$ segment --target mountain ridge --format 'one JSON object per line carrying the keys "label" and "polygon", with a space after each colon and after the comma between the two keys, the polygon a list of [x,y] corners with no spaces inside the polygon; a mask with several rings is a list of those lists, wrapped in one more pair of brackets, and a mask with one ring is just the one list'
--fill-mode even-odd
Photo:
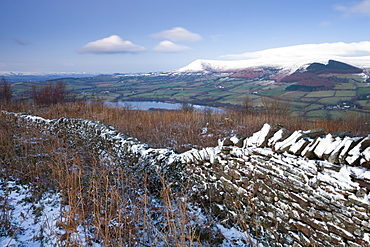
{"label": "mountain ridge", "polygon": [[208,60],[198,59],[183,67],[179,69],[170,72],[216,72],[239,72],[243,70],[261,68],[272,68],[277,69],[284,73],[288,75],[293,73],[299,70],[304,70],[308,68],[311,64],[323,64],[323,66],[328,65],[331,61],[335,61],[340,63],[344,63],[348,65],[362,69],[366,68],[370,68],[370,56],[368,56],[355,58],[351,57],[343,57],[337,58],[338,57],[329,58],[308,58],[304,59],[300,58],[295,60],[283,59],[279,61],[279,58],[273,59],[261,59],[239,60]]}

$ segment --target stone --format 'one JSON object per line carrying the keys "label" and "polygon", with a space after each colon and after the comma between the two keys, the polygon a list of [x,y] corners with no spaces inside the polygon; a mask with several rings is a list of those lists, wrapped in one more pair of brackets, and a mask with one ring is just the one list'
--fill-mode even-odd
{"label": "stone", "polygon": [[255,133],[249,138],[246,141],[246,147],[251,147],[255,146],[256,147],[266,147],[269,139],[280,129],[282,128],[282,126],[277,124],[275,124],[265,123],[260,131],[259,131]]}
{"label": "stone", "polygon": [[236,143],[234,141],[235,146],[241,148],[243,148],[244,144],[244,141],[248,138],[244,137],[240,137]]}
{"label": "stone", "polygon": [[343,131],[332,133],[332,136],[335,137],[343,138],[346,137],[353,137],[353,132],[350,130],[346,130],[348,131]]}
{"label": "stone", "polygon": [[291,153],[295,155],[300,156],[302,152],[311,142],[309,139],[303,138],[301,139],[290,147],[289,149],[289,153]]}
{"label": "stone", "polygon": [[344,247],[345,247],[345,244],[343,240],[345,240],[342,237],[334,233],[329,233],[330,238],[331,236],[331,241],[329,242],[334,243],[335,243],[335,245],[339,247],[339,246]]}
{"label": "stone", "polygon": [[282,141],[289,137],[291,134],[292,133],[288,130],[284,128],[282,128],[279,130],[268,140],[267,145],[267,146],[273,148],[274,150],[274,146],[277,142]]}
{"label": "stone", "polygon": [[308,218],[307,221],[308,224],[315,229],[319,229],[324,232],[327,232],[328,230],[328,229],[325,222],[323,221],[322,221],[315,219]]}
{"label": "stone", "polygon": [[325,151],[322,154],[321,158],[325,160],[329,160],[329,158],[332,153],[338,146],[342,141],[343,140],[339,137],[333,137],[333,142],[329,145],[331,146],[326,147]]}
{"label": "stone", "polygon": [[329,231],[338,235],[346,239],[351,240],[355,240],[355,238],[353,234],[338,226],[333,224],[330,222],[327,223],[327,224]]}
{"label": "stone", "polygon": [[351,138],[350,137],[346,137],[343,139],[338,143],[337,142],[336,148],[332,151],[327,159],[328,161],[332,163],[337,164],[339,163],[339,156],[342,151],[342,150],[345,146],[348,141],[350,141]]}
{"label": "stone", "polygon": [[318,143],[313,151],[315,154],[319,159],[323,159],[323,155],[328,148],[329,150],[329,148],[333,150],[332,145],[335,140],[334,139],[331,134],[329,134],[324,137],[318,137],[317,142],[318,140]]}
{"label": "stone", "polygon": [[318,137],[321,137],[325,135],[325,131],[321,128],[315,128],[317,129],[307,130],[309,131],[304,131],[305,136],[310,138],[314,139]]}
{"label": "stone", "polygon": [[362,138],[358,137],[354,138],[352,138],[348,139],[339,155],[338,160],[339,158],[339,163],[344,164],[348,164],[346,160],[348,153],[348,152],[360,142]]}
{"label": "stone", "polygon": [[292,220],[291,221],[291,222],[299,231],[303,233],[307,236],[309,236],[315,233],[314,229],[312,229],[312,227],[307,224],[304,223],[300,221]]}
{"label": "stone", "polygon": [[228,175],[230,176],[235,180],[239,180],[241,177],[240,173],[236,170],[232,169],[228,170]]}
{"label": "stone", "polygon": [[234,144],[234,142],[232,142],[230,137],[225,137],[227,138],[219,139],[218,142],[218,146],[221,148],[225,146],[233,146]]}
{"label": "stone", "polygon": [[304,135],[303,131],[299,130],[298,130],[294,132],[289,136],[289,137],[282,141],[276,142],[276,145],[275,143],[274,148],[275,152],[280,153],[282,153],[289,150],[289,148],[302,138]]}
{"label": "stone", "polygon": [[346,242],[348,243],[349,247],[364,247],[364,246],[351,241]]}
{"label": "stone", "polygon": [[330,235],[319,230],[318,229],[315,233],[317,234],[317,238],[321,240],[324,240],[329,242],[331,241],[331,237],[329,236]]}
{"label": "stone", "polygon": [[360,165],[365,168],[370,169],[370,147],[367,147],[361,154]]}
{"label": "stone", "polygon": [[318,138],[316,138],[312,143],[307,146],[306,147],[301,153],[302,156],[309,159],[315,159],[317,157],[315,153],[314,152],[314,151],[316,147],[319,143],[320,139]]}
{"label": "stone", "polygon": [[356,196],[359,198],[364,198],[367,194],[367,189],[365,188],[361,188],[356,191]]}
{"label": "stone", "polygon": [[367,138],[362,139],[359,143],[350,150],[349,150],[345,159],[345,160],[349,165],[354,166],[359,165],[361,157],[362,152],[367,148],[370,146],[370,137],[365,137]]}

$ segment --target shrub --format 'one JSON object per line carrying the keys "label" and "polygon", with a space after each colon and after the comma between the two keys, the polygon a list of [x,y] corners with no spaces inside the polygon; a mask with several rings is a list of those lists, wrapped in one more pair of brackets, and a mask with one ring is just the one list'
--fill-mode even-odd
{"label": "shrub", "polygon": [[37,105],[53,105],[59,103],[64,103],[66,100],[66,85],[65,83],[61,81],[57,81],[56,84],[49,83],[41,88],[42,89],[38,89],[34,84],[33,89],[33,93],[34,103]]}
{"label": "shrub", "polygon": [[11,102],[12,94],[11,86],[8,82],[4,77],[2,77],[2,81],[0,87],[0,98],[3,103],[8,104]]}

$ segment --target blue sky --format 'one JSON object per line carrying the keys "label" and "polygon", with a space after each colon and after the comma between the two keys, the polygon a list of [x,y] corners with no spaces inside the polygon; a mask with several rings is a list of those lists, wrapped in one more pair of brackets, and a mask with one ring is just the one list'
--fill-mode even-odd
{"label": "blue sky", "polygon": [[167,71],[182,67],[197,59],[223,59],[229,54],[241,54],[261,51],[268,49],[306,44],[334,43],[338,42],[353,43],[370,40],[370,0],[312,0],[308,1],[284,0],[147,0],[0,0],[0,71],[33,72],[68,72],[113,73]]}

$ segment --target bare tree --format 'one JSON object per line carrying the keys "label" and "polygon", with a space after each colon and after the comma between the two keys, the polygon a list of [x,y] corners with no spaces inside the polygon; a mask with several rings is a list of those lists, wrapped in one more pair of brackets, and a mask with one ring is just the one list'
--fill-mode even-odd
{"label": "bare tree", "polygon": [[11,84],[10,85],[6,79],[3,76],[2,79],[0,87],[0,98],[3,103],[8,104],[11,102],[12,95]]}
{"label": "bare tree", "polygon": [[243,111],[247,114],[251,114],[253,112],[253,108],[254,106],[253,102],[249,96],[250,95],[246,94],[243,100]]}
{"label": "bare tree", "polygon": [[185,112],[193,112],[195,109],[194,104],[190,103],[186,101],[182,101],[181,104],[180,109]]}
{"label": "bare tree", "polygon": [[66,85],[65,83],[61,81],[57,81],[57,82],[54,88],[53,93],[53,100],[54,98],[53,104],[60,103],[64,103],[66,100]]}
{"label": "bare tree", "polygon": [[59,103],[65,103],[66,101],[66,85],[63,81],[59,81],[55,84],[49,83],[40,89],[35,85],[33,85],[33,93],[34,103],[38,105],[51,105]]}
{"label": "bare tree", "polygon": [[284,101],[282,100],[278,97],[268,98],[270,97],[261,97],[262,102],[263,106],[268,114],[272,116],[284,115],[288,115],[290,106],[290,102],[288,101]]}

